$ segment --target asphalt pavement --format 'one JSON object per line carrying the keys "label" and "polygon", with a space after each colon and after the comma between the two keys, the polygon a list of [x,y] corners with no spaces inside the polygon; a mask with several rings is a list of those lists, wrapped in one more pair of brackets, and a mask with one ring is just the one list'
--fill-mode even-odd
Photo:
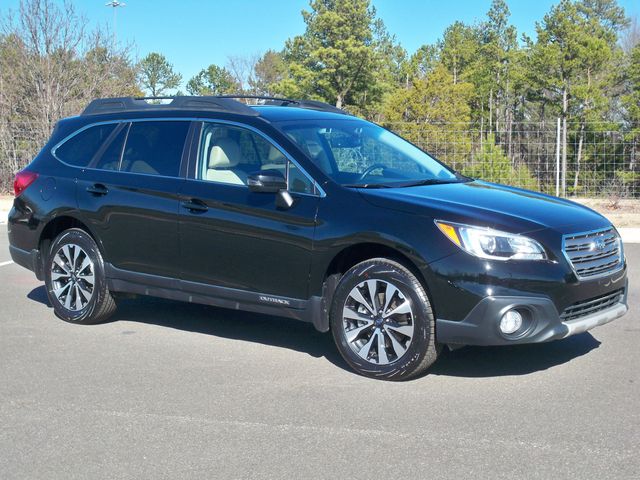
{"label": "asphalt pavement", "polygon": [[428,376],[402,384],[368,380],[349,371],[328,335],[318,333],[309,325],[284,319],[149,298],[124,301],[112,322],[96,326],[76,326],[57,320],[48,304],[43,286],[29,271],[9,262],[5,226],[0,226],[0,479],[14,479],[308,478],[559,479],[636,479],[640,470],[640,330],[638,311],[640,245],[628,245],[626,251],[630,267],[630,313],[615,322],[565,340],[539,345],[493,348],[467,348],[443,354]]}

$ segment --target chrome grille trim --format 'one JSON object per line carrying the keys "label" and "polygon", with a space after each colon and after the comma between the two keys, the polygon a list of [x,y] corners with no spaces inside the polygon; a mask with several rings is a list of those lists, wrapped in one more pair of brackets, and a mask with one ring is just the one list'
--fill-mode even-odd
{"label": "chrome grille trim", "polygon": [[562,321],[570,321],[608,309],[617,305],[624,299],[624,289],[620,289],[608,294],[603,295],[583,301],[575,303],[565,309],[560,316]]}
{"label": "chrome grille trim", "polygon": [[613,226],[595,231],[564,235],[562,249],[565,256],[579,279],[589,279],[609,274],[623,267],[623,246],[619,236]]}

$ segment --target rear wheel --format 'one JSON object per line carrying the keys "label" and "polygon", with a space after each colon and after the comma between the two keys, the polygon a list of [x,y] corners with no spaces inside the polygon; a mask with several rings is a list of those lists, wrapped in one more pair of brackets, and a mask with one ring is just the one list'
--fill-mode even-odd
{"label": "rear wheel", "polygon": [[100,323],[106,320],[115,312],[116,306],[114,299],[107,286],[105,277],[103,260],[95,241],[83,230],[74,228],[62,232],[51,245],[45,264],[44,272],[48,298],[57,316],[68,322],[82,324],[93,324]]}
{"label": "rear wheel", "polygon": [[354,266],[342,277],[332,301],[331,324],[334,339],[340,352],[349,365],[359,373],[368,377],[391,380],[404,380],[421,374],[436,360],[435,325],[432,309],[424,287],[412,272],[397,262],[382,258],[365,261]]}

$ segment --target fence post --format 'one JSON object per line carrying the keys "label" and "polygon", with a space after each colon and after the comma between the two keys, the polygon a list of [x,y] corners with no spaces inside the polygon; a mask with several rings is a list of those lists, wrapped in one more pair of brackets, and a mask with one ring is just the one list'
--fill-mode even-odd
{"label": "fence post", "polygon": [[556,196],[559,197],[560,195],[560,153],[561,131],[561,122],[560,118],[557,119],[556,152]]}

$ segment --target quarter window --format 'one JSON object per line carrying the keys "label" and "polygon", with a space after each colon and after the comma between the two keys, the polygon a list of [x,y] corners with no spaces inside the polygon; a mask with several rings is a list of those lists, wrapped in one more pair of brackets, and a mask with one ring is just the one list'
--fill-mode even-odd
{"label": "quarter window", "polygon": [[86,129],[73,136],[55,150],[55,154],[57,158],[68,164],[80,167],[84,167],[88,166],[100,148],[115,128],[117,124],[104,124],[94,126]]}
{"label": "quarter window", "polygon": [[154,121],[150,122],[135,122],[131,124],[122,158],[120,170],[126,172],[178,177],[179,173],[182,154],[186,137],[190,123],[186,121]]}

